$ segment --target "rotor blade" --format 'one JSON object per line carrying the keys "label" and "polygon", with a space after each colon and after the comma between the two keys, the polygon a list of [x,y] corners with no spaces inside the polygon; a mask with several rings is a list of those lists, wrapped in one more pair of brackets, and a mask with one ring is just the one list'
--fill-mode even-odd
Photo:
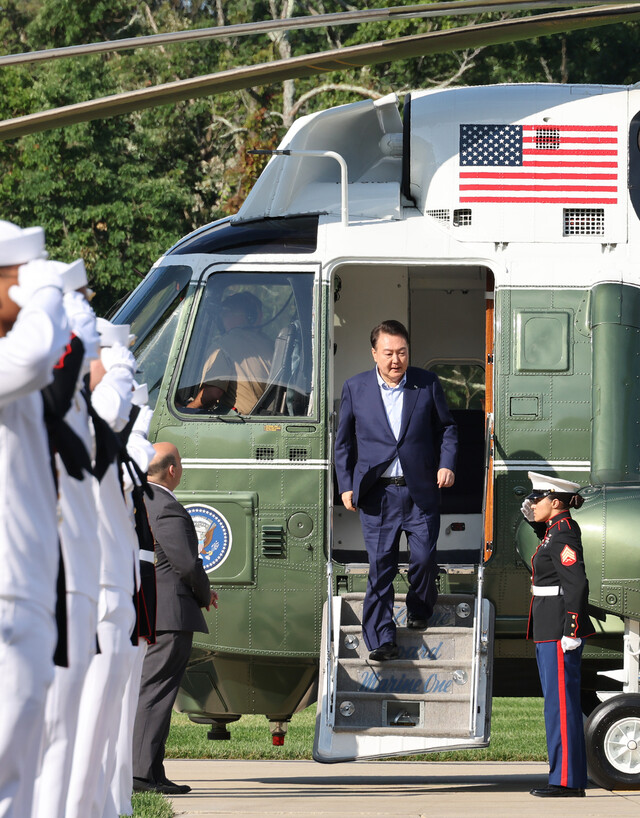
{"label": "rotor blade", "polygon": [[[184,31],[158,34],[15,54],[0,55],[0,67],[68,57],[75,57],[183,42],[266,33],[277,31],[357,24],[365,22],[375,22],[406,18],[424,18],[446,16],[459,16],[506,11],[523,11],[539,9],[591,6],[597,4],[595,0],[453,0],[445,2],[305,16],[275,20],[236,24]],[[600,5],[616,5],[620,0],[601,0]]]}
{"label": "rotor blade", "polygon": [[469,26],[339,49],[235,69],[92,100],[7,120],[0,122],[0,141],[36,132],[100,118],[115,116],[146,108],[198,97],[217,94],[253,86],[267,85],[289,79],[309,76],[330,71],[340,71],[393,60],[515,41],[604,25],[640,19],[640,7],[626,4],[613,7],[596,7]]}

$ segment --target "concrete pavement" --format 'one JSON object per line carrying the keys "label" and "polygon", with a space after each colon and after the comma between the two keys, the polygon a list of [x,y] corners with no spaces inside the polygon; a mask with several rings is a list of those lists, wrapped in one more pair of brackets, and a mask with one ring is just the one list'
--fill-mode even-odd
{"label": "concrete pavement", "polygon": [[552,818],[630,816],[640,817],[640,792],[611,792],[590,786],[586,798],[544,799],[529,796],[529,789],[547,784],[547,764],[537,762],[367,762],[324,765],[311,761],[194,760],[168,759],[165,763],[168,776],[179,783],[189,783],[193,788],[191,793],[171,799],[175,814],[180,818],[214,818],[272,816],[276,818],[380,818],[505,818]]}

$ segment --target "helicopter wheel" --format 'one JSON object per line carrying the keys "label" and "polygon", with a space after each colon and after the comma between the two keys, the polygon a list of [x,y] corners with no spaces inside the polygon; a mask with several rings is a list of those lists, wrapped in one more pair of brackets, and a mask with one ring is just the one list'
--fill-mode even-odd
{"label": "helicopter wheel", "polygon": [[589,774],[593,781],[600,786],[607,789],[622,789],[633,790],[640,789],[640,693],[618,695],[604,702],[595,709],[587,720],[585,728],[587,758]]}

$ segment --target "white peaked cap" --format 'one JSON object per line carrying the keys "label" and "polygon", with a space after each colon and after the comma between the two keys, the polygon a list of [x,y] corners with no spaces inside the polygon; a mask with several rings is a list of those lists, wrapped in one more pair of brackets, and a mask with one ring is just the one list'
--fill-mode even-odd
{"label": "white peaked cap", "polygon": [[59,273],[62,279],[63,285],[63,292],[66,293],[75,291],[83,287],[87,286],[88,282],[84,260],[80,258],[69,264],[65,264],[61,262],[56,262],[60,266]]}
{"label": "white peaked cap", "polygon": [[113,324],[109,321],[103,318],[97,318],[96,326],[101,339],[101,347],[110,347],[117,343],[121,344],[128,348],[131,339],[130,332],[130,326],[127,324]]}
{"label": "white peaked cap", "polygon": [[45,250],[45,237],[43,228],[38,226],[23,229],[11,222],[0,220],[0,267],[20,265],[39,258],[46,258],[47,254]]}
{"label": "white peaked cap", "polygon": [[149,400],[148,388],[147,383],[139,384],[134,380],[134,386],[132,400],[132,404],[139,406],[143,406],[147,404]]}
{"label": "white peaked cap", "polygon": [[539,498],[551,493],[572,494],[576,494],[580,488],[580,484],[565,480],[533,472],[528,472],[528,477],[532,483],[533,493],[528,497],[532,498],[532,495]]}

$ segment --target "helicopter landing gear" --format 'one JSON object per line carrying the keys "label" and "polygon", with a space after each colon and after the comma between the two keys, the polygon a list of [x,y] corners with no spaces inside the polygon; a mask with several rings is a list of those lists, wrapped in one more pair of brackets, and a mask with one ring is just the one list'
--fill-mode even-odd
{"label": "helicopter landing gear", "polygon": [[286,735],[289,723],[289,718],[283,719],[269,719],[269,726],[272,737],[272,744],[275,746],[280,746],[284,745],[285,735]]}
{"label": "helicopter landing gear", "polygon": [[585,730],[588,768],[590,777],[600,786],[607,789],[640,789],[640,693],[624,693],[605,701],[593,711],[586,723]]}

